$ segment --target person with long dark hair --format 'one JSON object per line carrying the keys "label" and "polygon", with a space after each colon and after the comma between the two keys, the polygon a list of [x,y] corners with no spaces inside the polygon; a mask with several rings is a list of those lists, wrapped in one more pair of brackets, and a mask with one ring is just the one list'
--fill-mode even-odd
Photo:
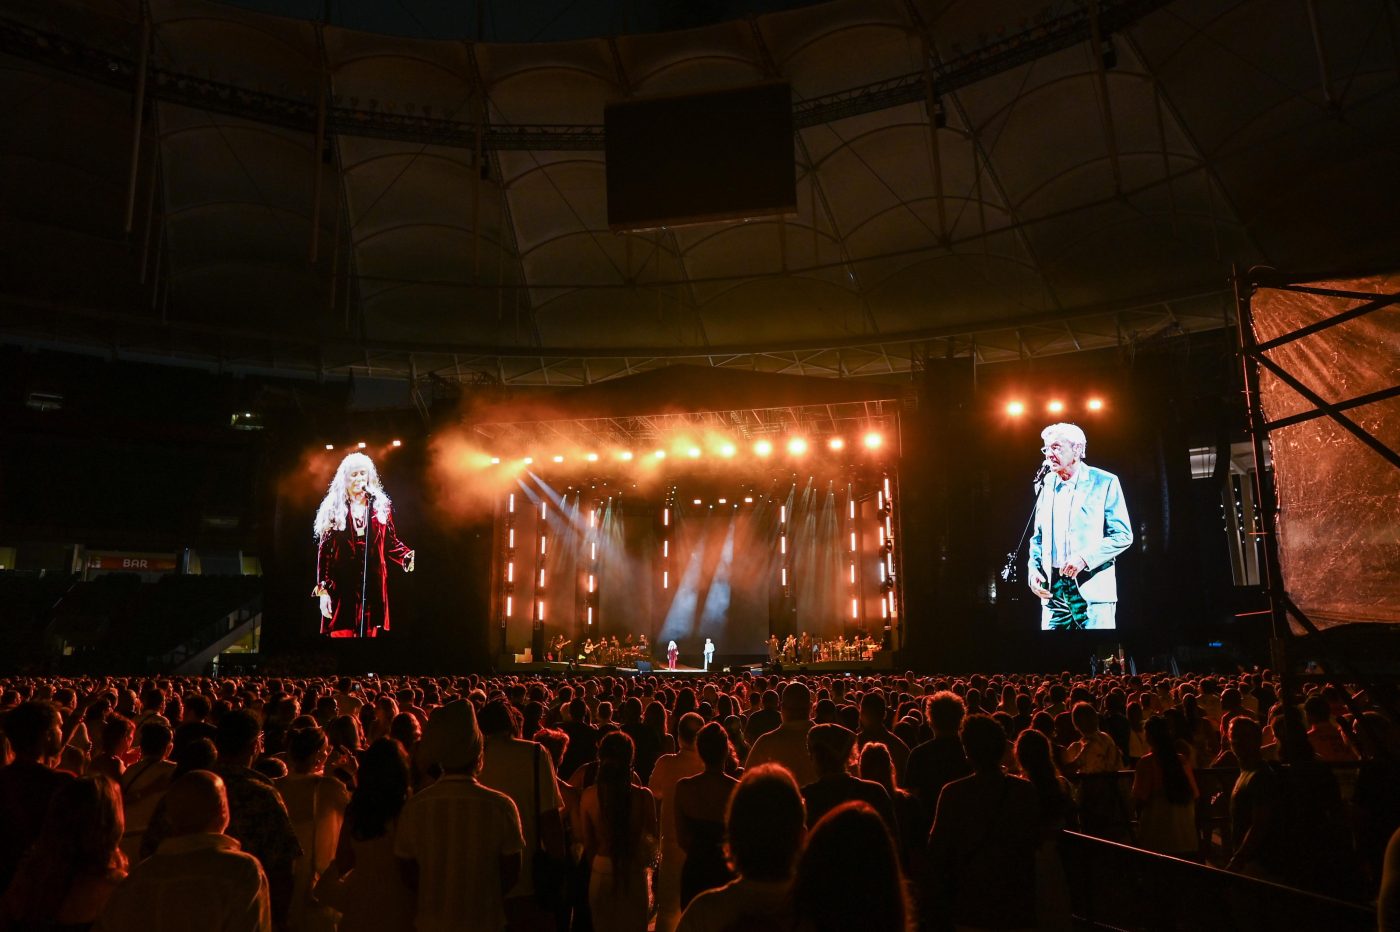
{"label": "person with long dark hair", "polygon": [[913,917],[904,876],[886,821],[867,803],[857,801],[843,803],[825,814],[813,827],[797,864],[790,897],[796,932],[846,932],[857,928],[863,932],[909,932]]}
{"label": "person with long dark hair", "polygon": [[343,913],[338,932],[409,932],[413,929],[414,895],[403,882],[402,875],[393,853],[393,839],[396,823],[410,792],[410,763],[402,746],[392,738],[381,738],[374,742],[364,754],[357,785],[347,804],[334,859],[314,889],[317,899]]}
{"label": "person with long dark hair", "polygon": [[700,773],[680,780],[675,786],[675,814],[679,846],[686,853],[680,876],[680,906],[682,911],[696,895],[705,890],[721,886],[733,879],[724,854],[725,810],[738,781],[725,772],[737,764],[727,731],[719,722],[711,722],[701,727],[694,744],[705,769]]}
{"label": "person with long dark hair", "polygon": [[1069,887],[1058,844],[1061,831],[1075,823],[1072,788],[1055,763],[1052,745],[1046,735],[1034,730],[1026,730],[1019,735],[1014,745],[1014,757],[1022,776],[1034,786],[1038,795],[1041,833],[1035,859],[1036,918],[1038,928],[1044,932],[1069,929],[1072,925]]}
{"label": "person with long dark hair", "polygon": [[1137,844],[1143,848],[1192,860],[1199,859],[1199,842],[1196,824],[1196,803],[1199,793],[1191,766],[1178,751],[1170,725],[1164,717],[1154,715],[1145,724],[1144,731],[1150,751],[1137,762],[1132,791],[1138,814]]}
{"label": "person with long dark hair", "polygon": [[649,913],[648,873],[657,848],[656,805],[650,790],[632,783],[634,748],[631,738],[619,730],[606,735],[599,744],[597,773],[594,783],[584,791],[580,805],[584,834],[585,856],[592,859],[588,898],[595,932],[645,932]]}
{"label": "person with long dark hair", "polygon": [[22,863],[0,906],[0,928],[19,930],[59,930],[75,932],[92,927],[115,888],[126,877],[126,859],[118,848],[124,825],[121,797],[116,783],[106,775],[96,774],[64,784],[51,798],[38,838]]}

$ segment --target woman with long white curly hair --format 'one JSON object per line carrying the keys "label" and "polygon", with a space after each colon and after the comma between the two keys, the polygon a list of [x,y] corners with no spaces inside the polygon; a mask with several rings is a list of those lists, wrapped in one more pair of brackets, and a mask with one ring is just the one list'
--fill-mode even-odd
{"label": "woman with long white curly hair", "polygon": [[390,628],[387,575],[388,561],[394,561],[408,573],[414,570],[414,551],[396,537],[389,496],[385,493],[376,468],[368,456],[357,452],[346,456],[339,466],[315,517],[314,532],[318,543],[317,582],[312,594],[319,599],[322,617],[321,632],[333,637],[374,637]]}

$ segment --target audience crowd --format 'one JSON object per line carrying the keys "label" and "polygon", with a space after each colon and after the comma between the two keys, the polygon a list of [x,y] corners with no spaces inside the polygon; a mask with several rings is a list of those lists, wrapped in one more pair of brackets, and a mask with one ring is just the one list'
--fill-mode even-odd
{"label": "audience crowd", "polygon": [[1400,928],[1400,738],[1387,697],[1329,683],[1286,696],[1268,671],[1230,676],[655,675],[278,678],[25,678],[0,680],[0,930],[289,930],[293,932],[500,930],[659,932],[1071,928],[1070,891],[1060,845],[1067,829],[1354,902],[1378,904],[1382,928]]}

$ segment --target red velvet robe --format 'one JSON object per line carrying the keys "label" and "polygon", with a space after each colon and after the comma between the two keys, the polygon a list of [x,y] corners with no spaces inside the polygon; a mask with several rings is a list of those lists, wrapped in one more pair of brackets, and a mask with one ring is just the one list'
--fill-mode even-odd
{"label": "red velvet robe", "polygon": [[318,548],[317,585],[331,595],[333,614],[329,619],[322,616],[321,633],[335,637],[356,637],[361,629],[359,616],[361,592],[365,592],[364,636],[372,637],[390,628],[388,597],[387,568],[390,559],[402,567],[411,549],[396,536],[392,515],[384,525],[370,508],[368,515],[369,564],[365,575],[365,543],[354,531],[353,522],[348,520],[345,530],[330,530],[323,535]]}

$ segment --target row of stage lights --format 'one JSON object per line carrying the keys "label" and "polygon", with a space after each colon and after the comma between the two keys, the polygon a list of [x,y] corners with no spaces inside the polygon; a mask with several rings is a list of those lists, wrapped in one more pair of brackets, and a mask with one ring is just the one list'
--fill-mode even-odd
{"label": "row of stage lights", "polygon": [[[1024,415],[1029,411],[1029,406],[1024,400],[1014,399],[1005,404],[1005,413],[1012,417],[1019,417]],[[1063,415],[1069,411],[1069,406],[1065,401],[1058,399],[1051,399],[1045,403],[1044,410],[1051,415]],[[1099,397],[1090,397],[1083,403],[1083,410],[1092,413],[1101,412],[1105,406],[1104,400]]]}
{"label": "row of stage lights", "polygon": [[[367,448],[367,443],[364,441],[360,441],[348,448],[352,449],[363,450]],[[403,444],[400,439],[395,439],[390,442],[389,446],[393,448],[401,448]],[[334,451],[336,448],[334,444],[327,443],[324,447],[326,451]]]}
{"label": "row of stage lights", "polygon": [[[666,460],[670,454],[666,449],[658,448],[641,454],[631,450],[620,450],[610,454],[611,458],[619,461],[650,460]],[[807,438],[793,437],[788,440],[785,447],[788,454],[801,457],[810,451],[811,445]],[[772,441],[764,439],[753,443],[752,452],[761,459],[771,457],[778,449]],[[883,434],[872,432],[860,438],[865,450],[878,451],[884,444]],[[712,448],[710,452],[722,458],[732,458],[738,454],[737,444],[726,442]],[[701,459],[706,451],[697,444],[683,447],[675,453],[678,457],[690,459]],[[847,448],[847,441],[840,436],[827,439],[826,447],[833,452],[839,452]],[[588,452],[580,458],[590,463],[599,461],[603,458],[598,452]],[[556,454],[550,458],[553,463],[564,464],[569,458],[561,454]],[[537,459],[532,456],[524,456],[517,461],[531,466]],[[490,463],[497,465],[510,460],[494,455]]]}

